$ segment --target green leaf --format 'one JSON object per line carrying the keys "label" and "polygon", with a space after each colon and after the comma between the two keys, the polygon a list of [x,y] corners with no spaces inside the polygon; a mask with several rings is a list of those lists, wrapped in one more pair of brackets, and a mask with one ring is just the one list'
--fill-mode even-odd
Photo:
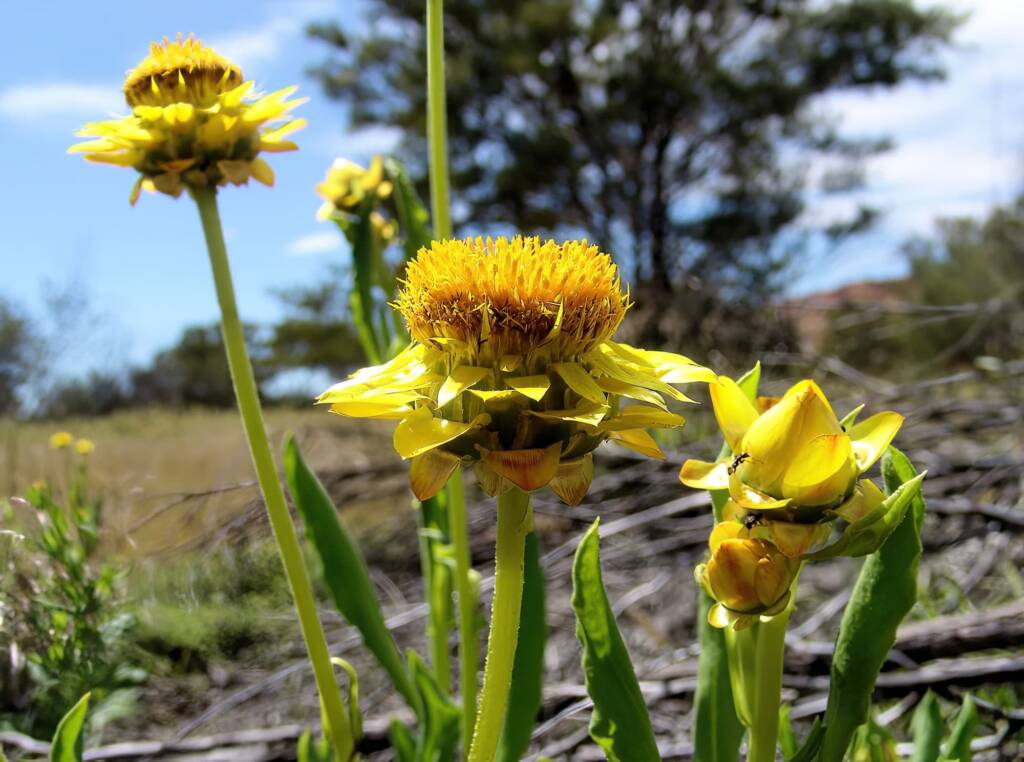
{"label": "green leaf", "polygon": [[373,588],[365,562],[358,548],[341,523],[331,500],[316,476],[304,461],[295,440],[289,436],[285,449],[284,465],[290,491],[305,524],[307,535],[317,551],[323,567],[324,579],[338,609],[348,622],[358,629],[366,646],[388,674],[394,686],[418,714],[417,696],[402,658],[387,627]]}
{"label": "green leaf", "polygon": [[375,332],[375,302],[372,290],[377,269],[375,260],[377,256],[373,230],[368,209],[365,213],[361,213],[348,230],[351,247],[354,287],[350,297],[352,314],[364,351],[373,364],[382,362],[387,342],[380,339]]}
{"label": "green leaf", "polygon": [[461,710],[436,683],[432,674],[418,654],[409,649],[407,657],[423,710],[419,737],[417,741],[416,758],[419,762],[454,762],[456,745],[459,739],[459,722],[461,715]]}
{"label": "green leaf", "polygon": [[327,740],[322,738],[318,740],[314,738],[310,731],[306,729],[300,737],[296,750],[296,756],[297,762],[332,762],[334,755]]}
{"label": "green leaf", "polygon": [[858,762],[889,762],[897,758],[895,741],[889,732],[883,727],[877,724],[872,716],[868,722],[861,726],[855,734],[852,747],[851,757]]}
{"label": "green leaf", "polygon": [[388,730],[389,737],[397,762],[417,762],[416,753],[416,738],[412,731],[399,720],[394,719],[389,723]]}
{"label": "green leaf", "polygon": [[823,740],[825,729],[819,717],[815,717],[812,726],[804,743],[791,757],[787,758],[787,762],[811,762],[816,756]]}
{"label": "green leaf", "polygon": [[[820,757],[823,762],[841,762],[857,727],[867,721],[871,695],[879,672],[895,640],[896,629],[915,603],[917,591],[917,572],[921,551],[920,530],[925,510],[925,501],[919,491],[912,499],[910,507],[902,521],[881,547],[865,561],[844,614],[834,653],[825,721],[825,732]],[[887,493],[891,495],[917,475],[909,460],[894,447],[889,447],[882,461],[882,471]]]}
{"label": "green leaf", "polygon": [[917,707],[912,718],[912,725],[914,744],[914,751],[911,758],[912,762],[936,762],[939,756],[942,726],[942,718],[938,700],[933,693],[929,690]]}
{"label": "green leaf", "polygon": [[535,532],[531,532],[526,539],[524,564],[525,568],[519,635],[515,653],[507,713],[495,758],[496,762],[517,762],[522,759],[529,745],[532,732],[541,703],[545,645],[547,634],[545,615],[545,582],[540,560],[538,539]]}
{"label": "green leaf", "polygon": [[790,714],[791,708],[789,704],[782,704],[779,710],[779,720],[778,743],[780,749],[784,760],[791,760],[796,753],[797,749],[797,740],[792,725]]}
{"label": "green leaf", "polygon": [[761,366],[758,360],[753,367],[737,380],[737,384],[751,401],[755,401],[757,396],[761,372]]}
{"label": "green leaf", "polygon": [[859,557],[875,552],[902,522],[915,496],[919,494],[925,474],[919,474],[915,478],[901,484],[895,491],[888,495],[884,501],[878,508],[847,527],[837,541],[819,551],[805,556],[807,560],[815,561],[833,558],[840,556]]}
{"label": "green leaf", "polygon": [[592,525],[578,545],[573,564],[573,588],[572,605],[576,615],[576,635],[583,647],[582,664],[588,693],[594,704],[589,730],[594,741],[603,748],[610,762],[658,762],[660,758],[646,706],[626,648],[618,629],[603,585],[599,557],[599,518]]}
{"label": "green leaf", "polygon": [[432,238],[429,222],[429,214],[419,197],[404,165],[392,157],[384,159],[384,168],[395,189],[394,198],[397,215],[404,240],[405,260],[412,259],[421,247],[429,246]]}
{"label": "green leaf", "polygon": [[724,631],[713,627],[708,623],[708,613],[714,602],[705,591],[699,590],[698,625],[700,648],[696,691],[694,701],[694,718],[691,733],[694,745],[694,762],[727,762],[737,760],[745,728],[737,717],[729,673],[728,655]]}
{"label": "green leaf", "polygon": [[49,762],[81,762],[83,754],[83,746],[84,742],[83,733],[84,725],[89,706],[90,694],[86,693],[60,721],[53,738],[49,754]]}
{"label": "green leaf", "polygon": [[976,706],[970,694],[965,694],[963,700],[952,729],[942,749],[942,759],[947,760],[956,760],[960,762],[971,762],[971,742],[975,734],[978,718]]}

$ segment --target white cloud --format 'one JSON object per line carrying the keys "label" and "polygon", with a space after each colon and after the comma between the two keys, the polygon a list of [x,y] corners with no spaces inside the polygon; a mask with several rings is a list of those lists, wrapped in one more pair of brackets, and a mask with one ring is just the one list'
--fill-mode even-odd
{"label": "white cloud", "polygon": [[286,249],[288,256],[296,257],[313,256],[339,249],[342,243],[340,235],[335,230],[325,230],[300,236],[289,243]]}
{"label": "white cloud", "polygon": [[346,133],[338,139],[332,141],[332,146],[334,153],[345,158],[358,161],[367,161],[377,154],[386,154],[392,152],[398,146],[403,134],[401,128],[385,125],[378,125],[356,129]]}
{"label": "white cloud", "polygon": [[243,70],[277,59],[291,40],[302,35],[305,26],[308,21],[329,16],[336,10],[335,3],[330,0],[307,0],[303,2],[292,2],[287,4],[287,12],[274,15],[259,26],[238,30],[210,38],[207,43],[220,53],[238,64]]}
{"label": "white cloud", "polygon": [[121,91],[116,85],[104,86],[65,81],[34,84],[21,84],[0,90],[0,115],[11,119],[33,120],[59,116],[69,116],[98,119],[108,115],[127,112]]}

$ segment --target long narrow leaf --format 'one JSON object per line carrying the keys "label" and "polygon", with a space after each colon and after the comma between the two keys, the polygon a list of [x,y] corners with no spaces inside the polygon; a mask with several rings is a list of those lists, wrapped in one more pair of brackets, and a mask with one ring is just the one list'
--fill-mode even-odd
{"label": "long narrow leaf", "polygon": [[82,762],[84,739],[83,735],[84,725],[89,706],[90,694],[86,693],[60,721],[52,741],[49,756],[50,762]]}
{"label": "long narrow leaf", "polygon": [[599,556],[599,518],[593,524],[578,546],[573,563],[573,588],[572,605],[577,619],[576,634],[583,647],[582,663],[588,693],[594,704],[589,730],[591,737],[603,748],[609,762],[656,762],[660,759],[649,716],[626,648],[620,634],[603,585]]}
{"label": "long narrow leaf", "polygon": [[959,762],[971,762],[971,742],[975,734],[978,718],[976,706],[970,694],[965,694],[949,737],[943,746],[942,755],[943,760],[955,760]]}
{"label": "long narrow leaf", "polygon": [[316,476],[304,461],[294,438],[289,438],[286,445],[284,462],[289,489],[306,526],[307,535],[316,549],[322,563],[325,581],[339,610],[348,622],[358,629],[366,646],[386,671],[395,687],[416,712],[420,706],[404,662],[387,627],[373,588],[365,562],[358,548],[341,523],[331,500]]}
{"label": "long narrow leaf", "polygon": [[524,565],[524,582],[519,635],[516,648],[507,712],[495,760],[499,762],[517,762],[522,759],[529,745],[532,732],[541,703],[545,644],[547,636],[547,626],[545,616],[545,584],[536,533],[532,531],[526,538]]}
{"label": "long narrow leaf", "polygon": [[933,693],[929,690],[915,710],[912,720],[914,747],[912,762],[936,762],[939,756],[942,726],[942,718],[938,700]]}
{"label": "long narrow leaf", "polygon": [[708,612],[714,601],[701,589],[699,593],[698,623],[700,650],[692,732],[695,762],[728,762],[737,760],[744,731],[743,726],[737,717],[729,673],[728,657],[724,631],[713,627],[708,622]]}
{"label": "long narrow leaf", "polygon": [[[925,510],[924,498],[918,492],[913,499],[904,519],[878,550],[866,559],[843,617],[832,663],[829,696],[825,719],[825,731],[820,758],[824,762],[841,762],[857,728],[867,720],[871,697],[877,676],[895,640],[896,629],[913,606],[917,593],[917,572],[921,551],[920,530]],[[887,494],[892,494],[917,475],[910,461],[899,451],[890,446],[883,459],[882,468]]]}

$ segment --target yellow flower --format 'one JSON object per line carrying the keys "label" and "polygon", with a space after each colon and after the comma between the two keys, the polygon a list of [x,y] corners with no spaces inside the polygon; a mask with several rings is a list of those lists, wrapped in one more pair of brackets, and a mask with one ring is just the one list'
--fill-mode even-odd
{"label": "yellow flower", "polygon": [[716,627],[724,628],[730,625],[737,630],[747,627],[758,618],[768,618],[781,612],[788,605],[791,588],[801,565],[799,561],[789,558],[771,543],[763,539],[751,538],[741,523],[726,520],[716,526],[709,539],[711,557],[707,564],[696,569],[697,579],[717,603],[709,611],[709,623]]}
{"label": "yellow flower", "polygon": [[395,450],[411,461],[410,479],[414,493],[423,500],[437,492],[460,464],[475,463],[479,482],[489,494],[497,494],[514,485],[528,492],[548,485],[563,501],[574,505],[584,498],[593,474],[592,451],[608,439],[651,457],[665,457],[646,429],[681,426],[684,418],[667,410],[665,398],[691,402],[671,384],[714,381],[715,374],[680,355],[634,348],[611,340],[629,305],[612,259],[584,241],[557,242],[520,237],[439,241],[421,250],[408,266],[396,304],[413,342],[391,362],[359,371],[318,398],[336,414],[399,420],[394,439]]}
{"label": "yellow flower", "polygon": [[74,440],[74,437],[68,431],[60,431],[51,435],[49,439],[49,444],[50,448],[55,450],[64,449],[70,446]]}
{"label": "yellow flower", "polygon": [[302,119],[289,120],[267,130],[268,123],[280,121],[303,100],[287,100],[296,88],[291,87],[263,96],[252,96],[253,83],[244,81],[240,68],[190,36],[183,41],[180,34],[176,40],[151,45],[150,53],[125,79],[123,91],[132,114],[118,119],[87,124],[76,134],[95,139],[72,146],[68,152],[82,153],[91,161],[134,168],[140,175],[129,197],[133,205],[142,189],[178,197],[185,188],[244,184],[251,178],[269,186],[275,179],[270,165],[259,157],[259,153],[297,150],[297,145],[285,137],[306,124]]}
{"label": "yellow flower", "polygon": [[824,537],[816,525],[834,518],[863,516],[881,504],[880,490],[860,478],[886,449],[901,426],[904,418],[895,412],[882,412],[847,428],[840,422],[822,391],[812,380],[799,381],[780,399],[762,399],[753,404],[733,380],[721,377],[709,387],[715,414],[731,453],[729,457],[714,464],[690,459],[684,463],[679,476],[685,485],[701,489],[728,489],[733,517],[743,521],[750,512],[760,512],[769,538],[787,554],[800,555]]}
{"label": "yellow flower", "polygon": [[80,438],[75,443],[75,449],[78,454],[82,456],[86,456],[90,454],[95,450],[96,446],[94,442],[86,438]]}
{"label": "yellow flower", "polygon": [[393,190],[393,184],[384,178],[383,159],[380,155],[374,157],[368,170],[346,159],[338,158],[329,169],[324,181],[316,186],[317,193],[324,198],[325,202],[317,212],[317,219],[325,220],[337,213],[357,214],[361,205],[367,200],[374,202],[388,198]]}

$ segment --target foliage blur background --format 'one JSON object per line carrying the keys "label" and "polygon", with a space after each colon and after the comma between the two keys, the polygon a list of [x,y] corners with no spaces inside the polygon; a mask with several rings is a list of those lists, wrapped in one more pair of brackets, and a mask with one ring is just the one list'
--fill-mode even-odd
{"label": "foliage blur background", "polygon": [[[1021,599],[1024,366],[1024,82],[1016,46],[1024,12],[1016,2],[787,1],[481,2],[450,0],[445,6],[454,223],[457,236],[529,231],[556,237],[585,236],[615,255],[636,303],[620,336],[682,352],[731,374],[761,358],[774,389],[796,376],[814,375],[844,396],[910,413],[906,444],[933,476],[930,494],[947,515],[933,524],[919,620],[997,610]],[[336,155],[366,163],[378,152],[402,159],[426,198],[423,5],[413,1],[179,4],[129,16],[109,45],[92,13],[44,2],[11,10],[23,33],[6,45],[0,107],[10,199],[0,211],[5,237],[0,302],[0,484],[8,497],[3,619],[25,622],[26,568],[46,563],[23,542],[47,523],[27,495],[40,478],[68,489],[88,460],[88,489],[103,498],[101,540],[63,577],[103,579],[106,613],[74,630],[75,638],[107,638],[103,650],[126,669],[89,663],[85,679],[104,684],[112,736],[180,737],[201,730],[312,721],[314,700],[301,671],[273,671],[301,655],[234,416],[230,381],[206,279],[198,225],[167,198],[149,197],[127,207],[128,173],[97,172],[61,155],[78,123],[119,109],[117,74],[142,58],[148,40],[193,30],[269,89],[299,81],[311,127],[298,137],[303,151],[278,162],[278,188],[226,193],[225,215],[243,317],[274,436],[295,430],[363,543],[379,587],[397,617],[415,603],[414,533],[399,464],[387,455],[388,428],[353,424],[310,409],[310,398],[330,381],[365,363],[351,319],[348,243],[328,225],[316,225],[314,187]],[[660,561],[621,591],[633,649],[650,656],[641,678],[675,674],[653,654],[670,651],[683,663],[692,637],[692,594],[664,621],[655,595],[692,566],[700,545],[662,543]],[[679,492],[671,469],[697,449],[713,450],[712,427],[698,410],[665,469],[648,472],[610,455],[604,467],[623,481],[598,492],[578,511],[539,507],[553,548],[596,513],[639,513]],[[44,735],[54,720],[37,708],[53,688],[34,660],[69,631],[61,626],[4,627],[0,718],[14,729]],[[46,443],[59,428],[93,439],[98,450],[74,463]],[[1019,652],[985,699],[1013,707],[1024,668]],[[571,635],[549,661],[564,683],[577,682]],[[825,632],[835,618],[827,583],[806,605]],[[686,531],[684,518],[639,530],[637,543]],[[977,579],[960,577],[965,558],[986,548],[992,558]],[[1011,739],[1024,720],[1003,712]]]}

